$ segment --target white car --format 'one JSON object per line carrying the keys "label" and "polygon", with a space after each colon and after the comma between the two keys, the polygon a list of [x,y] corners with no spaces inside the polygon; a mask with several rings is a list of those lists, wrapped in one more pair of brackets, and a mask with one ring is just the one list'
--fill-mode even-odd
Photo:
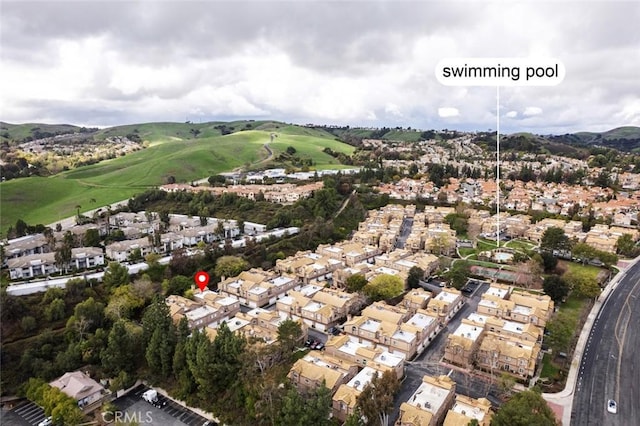
{"label": "white car", "polygon": [[607,403],[607,410],[609,413],[616,414],[617,412],[617,404],[615,400],[609,399]]}
{"label": "white car", "polygon": [[51,426],[52,424],[52,417],[48,417],[39,423],[38,426]]}

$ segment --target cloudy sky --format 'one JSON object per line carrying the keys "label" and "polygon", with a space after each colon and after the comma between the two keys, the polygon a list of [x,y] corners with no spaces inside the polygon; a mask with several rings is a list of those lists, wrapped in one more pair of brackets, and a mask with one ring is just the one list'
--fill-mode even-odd
{"label": "cloudy sky", "polygon": [[294,123],[347,124],[354,126],[398,126],[428,129],[486,130],[496,128],[496,89],[491,87],[446,87],[437,82],[434,69],[441,59],[449,57],[554,57],[563,62],[567,72],[563,82],[556,87],[505,87],[500,90],[500,127],[507,132],[561,133],[584,130],[601,131],[623,125],[640,125],[640,1],[519,2],[451,1],[297,1],[209,2],[185,1],[1,1],[0,6],[0,120],[13,123],[38,122],[104,126],[151,121],[203,121],[245,118],[281,120]]}

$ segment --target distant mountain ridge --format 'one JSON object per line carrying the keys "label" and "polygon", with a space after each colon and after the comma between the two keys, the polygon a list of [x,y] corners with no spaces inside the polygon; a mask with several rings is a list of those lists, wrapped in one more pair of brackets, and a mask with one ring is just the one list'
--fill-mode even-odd
{"label": "distant mountain ridge", "polygon": [[588,146],[600,146],[613,148],[627,152],[640,152],[640,127],[630,126],[623,126],[603,132],[579,132],[571,134],[559,135],[550,135],[545,137],[552,141],[571,145]]}
{"label": "distant mountain ridge", "polygon": [[[310,127],[333,135],[348,143],[355,139],[377,139],[407,141],[435,138],[450,138],[459,132],[452,130],[439,131],[431,130],[424,131],[408,128],[363,128],[344,126],[332,126],[294,125],[268,120],[260,121],[240,120],[230,122],[216,121],[201,123],[164,123],[160,122],[113,126],[104,128],[88,128],[66,124],[51,124],[33,123],[15,124],[0,122],[0,141],[23,141],[29,138],[34,139],[72,133],[82,133],[93,134],[98,138],[116,135],[125,135],[132,130],[141,126],[151,127],[169,133],[197,129],[208,135],[207,129],[213,134],[225,134],[225,127],[238,130],[246,126],[255,130],[264,130],[286,126],[290,129],[295,128],[304,129]],[[623,126],[602,132],[578,132],[559,135],[536,135],[526,132],[519,132],[506,136],[513,137],[528,135],[539,141],[545,141],[576,146],[588,147],[596,145],[613,148],[627,152],[640,152],[640,127],[632,126]]]}

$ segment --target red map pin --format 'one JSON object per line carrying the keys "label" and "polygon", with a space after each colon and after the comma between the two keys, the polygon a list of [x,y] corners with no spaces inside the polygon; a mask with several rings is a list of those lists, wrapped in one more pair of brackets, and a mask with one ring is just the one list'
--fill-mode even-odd
{"label": "red map pin", "polygon": [[202,292],[203,292],[206,287],[207,287],[210,277],[208,273],[204,271],[200,271],[196,273],[194,278],[195,282]]}

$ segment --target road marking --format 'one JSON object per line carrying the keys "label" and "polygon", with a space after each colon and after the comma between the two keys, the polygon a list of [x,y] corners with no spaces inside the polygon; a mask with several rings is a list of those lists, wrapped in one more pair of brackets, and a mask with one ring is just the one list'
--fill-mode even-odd
{"label": "road marking", "polygon": [[[640,285],[640,281],[636,281],[625,300],[624,305],[619,314],[614,332],[618,345],[619,349],[618,354],[617,371],[616,378],[616,400],[619,400],[620,376],[621,363],[625,340],[629,322],[631,318],[632,310],[629,301],[630,298],[638,285]],[[629,309],[629,314],[625,324],[622,336],[622,342],[618,338],[619,323],[625,309]]]}

